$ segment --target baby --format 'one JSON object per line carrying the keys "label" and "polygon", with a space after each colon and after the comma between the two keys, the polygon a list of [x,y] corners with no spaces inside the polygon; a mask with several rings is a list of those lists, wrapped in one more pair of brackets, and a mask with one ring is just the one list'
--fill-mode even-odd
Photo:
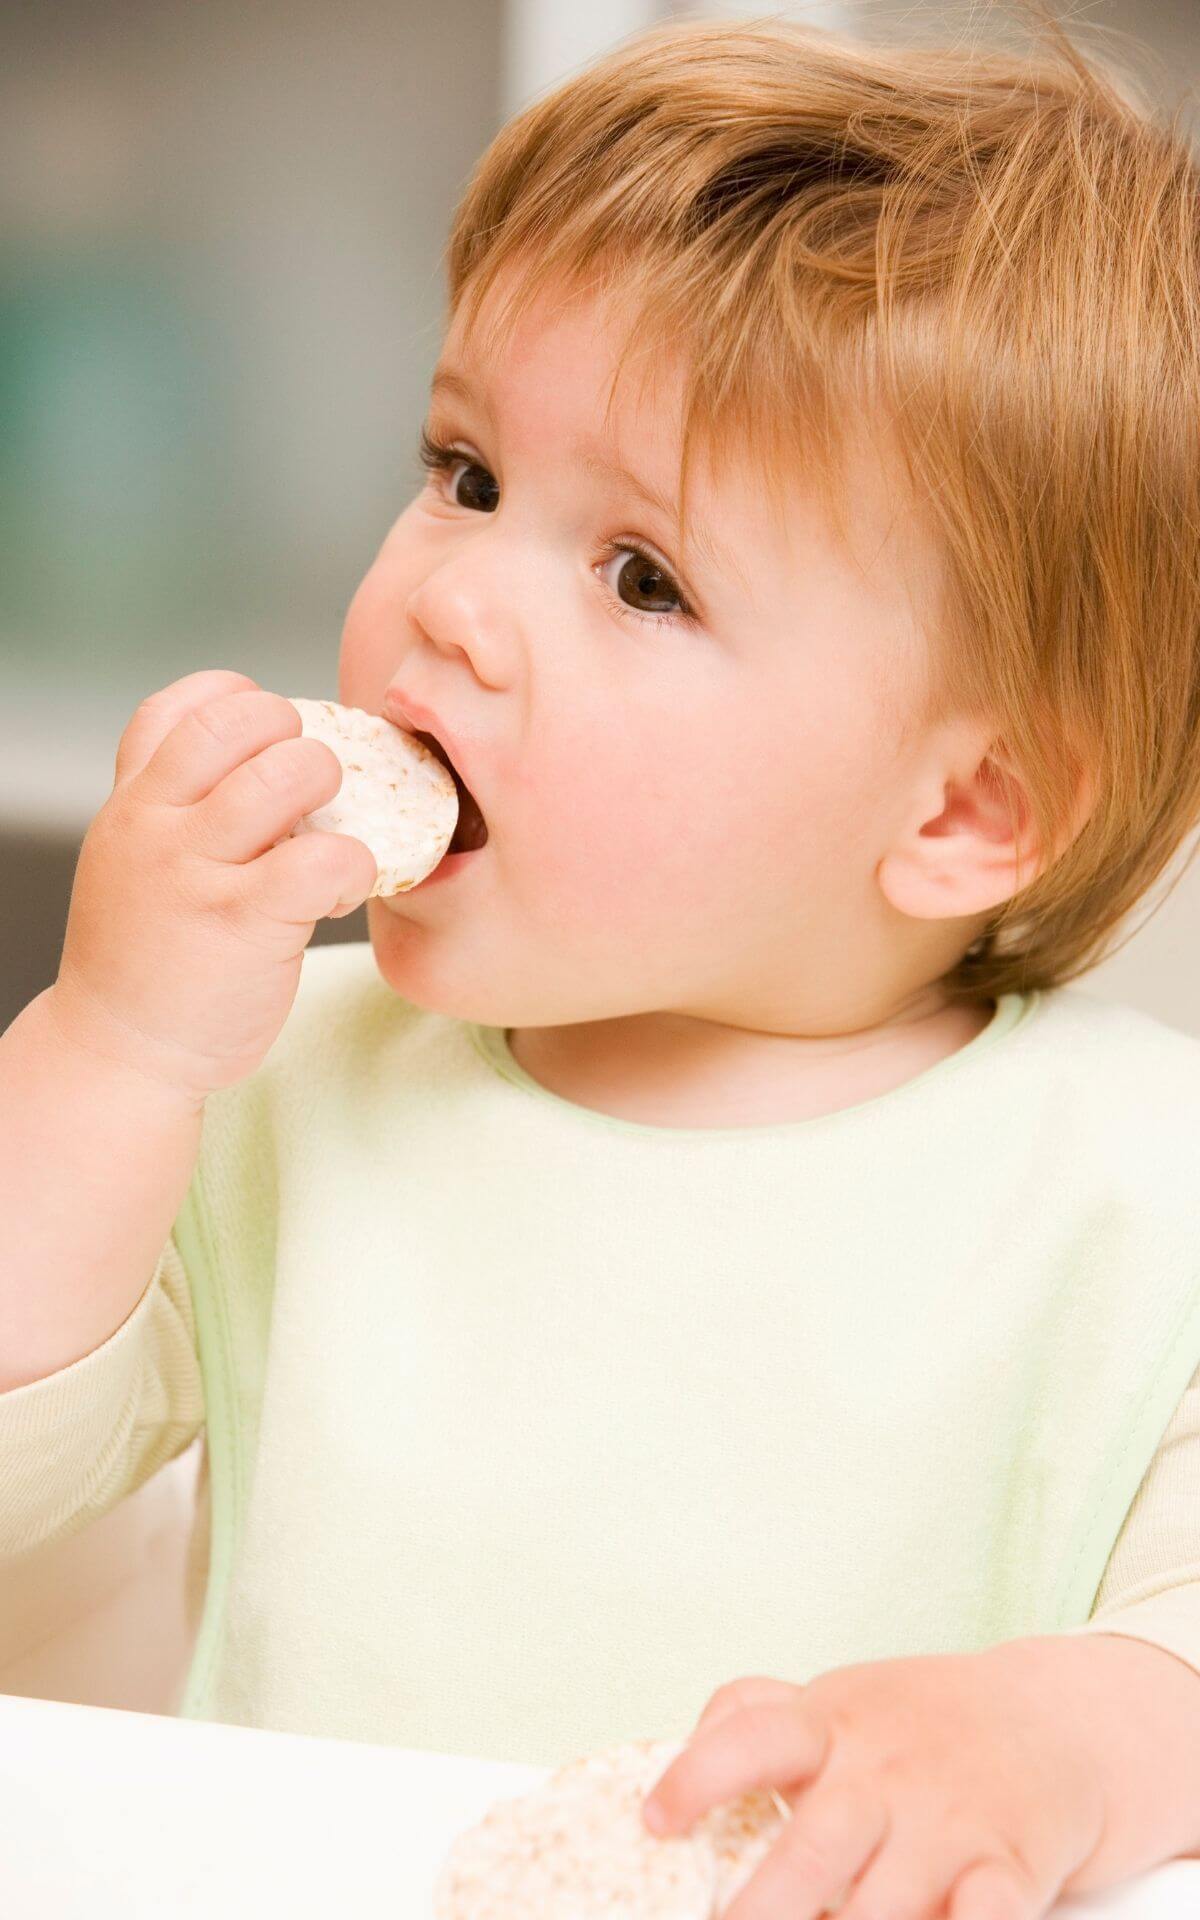
{"label": "baby", "polygon": [[1200,1254],[1194,1205],[1200,1042],[1073,986],[1200,817],[1200,350],[1196,167],[1181,139],[1062,39],[1039,56],[875,48],[778,21],[669,23],[626,42],[507,124],[469,181],[450,239],[450,309],[421,440],[427,482],[391,528],[347,611],[336,698],[435,740],[475,805],[445,860],[412,890],[368,901],[368,942],[306,949],[316,920],[369,899],[376,862],[353,836],[288,829],[336,793],[342,769],[285,698],[234,671],[198,671],[143,701],[121,737],[114,788],[82,844],[58,978],[2,1035],[0,1542],[14,1555],[85,1525],[205,1432],[194,1576],[204,1602],[184,1714],[552,1766],[616,1742],[693,1732],[645,1810],[673,1833],[754,1786],[781,1793],[793,1817],[729,1912],[737,1920],[808,1920],[843,1898],[842,1920],[1025,1920],[1200,1845],[1200,1449],[1167,1495],[1200,1410]]}

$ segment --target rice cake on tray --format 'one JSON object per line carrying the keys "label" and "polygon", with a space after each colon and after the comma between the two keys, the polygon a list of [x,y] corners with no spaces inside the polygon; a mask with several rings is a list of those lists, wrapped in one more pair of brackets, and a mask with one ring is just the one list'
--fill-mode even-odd
{"label": "rice cake on tray", "polygon": [[497,1802],[481,1822],[456,1838],[443,1864],[434,1891],[434,1920],[718,1920],[785,1824],[769,1793],[755,1793],[713,1810],[686,1834],[659,1839],[644,1826],[642,1801],[686,1743],[678,1741],[640,1741],[615,1746],[570,1762],[529,1794]]}
{"label": "rice cake on tray", "polygon": [[452,840],[459,815],[459,799],[453,776],[430,749],[388,719],[331,701],[288,696],[301,718],[303,736],[319,738],[334,751],[343,767],[343,783],[331,801],[302,816],[276,844],[309,830],[352,835],[364,842],[376,860],[378,872],[369,897],[385,897],[412,888],[438,865]]}

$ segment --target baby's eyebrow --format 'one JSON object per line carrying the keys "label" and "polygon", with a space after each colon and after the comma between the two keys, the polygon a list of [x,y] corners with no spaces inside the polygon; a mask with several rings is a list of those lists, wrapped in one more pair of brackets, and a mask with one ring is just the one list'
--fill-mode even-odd
{"label": "baby's eyebrow", "polygon": [[[677,505],[663,493],[640,478],[597,447],[577,437],[574,443],[574,450],[585,472],[623,487],[628,493],[659,513],[675,528],[677,538],[681,538]],[[747,590],[744,576],[729,553],[717,545],[703,524],[693,519],[690,530],[691,544],[716,571],[729,573]]]}
{"label": "baby's eyebrow", "polygon": [[[582,468],[593,477],[620,485],[632,496],[657,512],[674,527],[679,538],[679,517],[676,503],[604,452],[602,443],[577,435],[571,447]],[[691,527],[691,544],[716,571],[729,573],[748,593],[748,582],[731,555],[717,544],[703,524],[693,520]],[[431,392],[435,397],[441,389],[469,403],[474,397],[470,383],[451,369],[438,367],[432,376]],[[485,397],[482,403],[490,419],[491,413]]]}

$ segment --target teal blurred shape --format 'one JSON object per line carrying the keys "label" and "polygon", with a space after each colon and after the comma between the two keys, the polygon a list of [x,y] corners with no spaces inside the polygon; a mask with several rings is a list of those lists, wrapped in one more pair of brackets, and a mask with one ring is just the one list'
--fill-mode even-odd
{"label": "teal blurred shape", "polygon": [[206,630],[236,603],[236,589],[218,559],[228,535],[221,478],[230,455],[220,344],[209,336],[163,256],[142,248],[114,244],[62,254],[36,250],[0,263],[0,623],[6,652],[26,651],[44,666],[86,655],[89,643],[102,643],[106,657],[136,657],[146,642],[161,643],[166,634]]}

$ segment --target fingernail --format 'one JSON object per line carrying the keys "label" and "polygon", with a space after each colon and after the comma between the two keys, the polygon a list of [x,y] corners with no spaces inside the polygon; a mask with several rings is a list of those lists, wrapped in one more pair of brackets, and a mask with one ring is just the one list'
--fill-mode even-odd
{"label": "fingernail", "polygon": [[668,1823],[667,1818],[659,1802],[647,1800],[643,1806],[643,1815],[646,1823],[652,1831],[661,1835],[666,1831]]}

